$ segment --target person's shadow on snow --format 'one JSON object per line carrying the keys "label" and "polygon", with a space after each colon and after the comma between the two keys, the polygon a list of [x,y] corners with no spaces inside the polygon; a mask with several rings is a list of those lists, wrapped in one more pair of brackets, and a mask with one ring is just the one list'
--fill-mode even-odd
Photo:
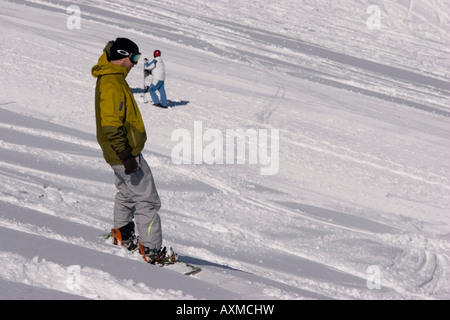
{"label": "person's shadow on snow", "polygon": [[170,108],[172,107],[185,106],[189,104],[189,101],[183,100],[177,101],[173,101],[168,99],[167,101],[169,109]]}
{"label": "person's shadow on snow", "polygon": [[[173,101],[173,100],[168,99],[167,102],[167,107],[170,108],[188,105],[190,102],[186,100]],[[141,98],[144,91],[143,88],[132,88],[131,90],[133,94],[140,94]],[[149,96],[147,102],[151,105],[152,103],[151,98]]]}

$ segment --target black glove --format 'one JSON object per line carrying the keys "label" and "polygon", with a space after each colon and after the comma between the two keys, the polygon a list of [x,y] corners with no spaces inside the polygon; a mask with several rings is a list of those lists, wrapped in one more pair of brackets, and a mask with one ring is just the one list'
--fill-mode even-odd
{"label": "black glove", "polygon": [[117,154],[119,158],[122,162],[125,168],[125,174],[129,175],[133,173],[137,170],[138,166],[137,162],[135,158],[132,154],[130,148],[128,148],[123,151],[118,153]]}

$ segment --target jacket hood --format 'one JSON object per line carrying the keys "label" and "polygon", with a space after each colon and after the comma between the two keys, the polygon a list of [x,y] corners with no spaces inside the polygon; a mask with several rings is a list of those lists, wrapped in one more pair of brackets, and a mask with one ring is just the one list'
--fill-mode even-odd
{"label": "jacket hood", "polygon": [[116,74],[123,75],[124,78],[126,78],[130,70],[126,68],[112,63],[108,61],[107,56],[108,55],[104,52],[100,58],[99,57],[97,65],[93,66],[91,71],[93,78],[97,78],[104,75],[111,74]]}

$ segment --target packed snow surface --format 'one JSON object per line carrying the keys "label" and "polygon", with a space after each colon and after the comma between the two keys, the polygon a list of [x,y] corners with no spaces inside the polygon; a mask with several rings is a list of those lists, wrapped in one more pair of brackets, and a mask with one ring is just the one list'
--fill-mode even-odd
{"label": "packed snow surface", "polygon": [[[164,0],[158,1],[104,0],[56,1],[36,0],[0,0],[0,180],[0,298],[47,299],[450,299],[450,161],[450,45],[450,3],[443,0],[361,1],[351,0],[210,1]],[[115,190],[113,172],[103,159],[95,135],[94,94],[95,80],[90,73],[106,42],[120,36],[134,40],[148,59],[156,48],[162,51],[167,73],[166,87],[170,109],[160,109],[142,101],[142,62],[127,77],[143,115],[149,138],[143,153],[152,169],[163,204],[161,211],[165,245],[174,247],[184,261],[203,267],[203,271],[192,278],[163,268],[146,265],[140,258],[109,245],[96,237],[112,228]],[[230,137],[232,132],[248,133],[243,155]]]}

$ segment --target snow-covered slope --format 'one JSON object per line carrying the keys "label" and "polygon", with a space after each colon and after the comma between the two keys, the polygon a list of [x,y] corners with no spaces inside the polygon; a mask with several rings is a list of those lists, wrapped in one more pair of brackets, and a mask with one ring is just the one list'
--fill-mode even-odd
{"label": "snow-covered slope", "polygon": [[[445,1],[350,1],[346,0],[216,1],[167,0],[154,2],[86,0],[75,2],[81,10],[81,28],[70,29],[67,24],[74,11],[66,12],[72,1],[0,0],[0,178],[0,298],[101,299],[450,299],[449,278],[450,263],[449,170],[450,147],[449,70],[449,3]],[[113,172],[104,161],[95,138],[94,99],[95,79],[89,75],[106,42],[119,36],[129,37],[138,43],[144,56],[150,57],[154,49],[161,49],[167,69],[166,87],[171,108],[164,110],[142,103],[142,64],[131,71],[128,80],[143,113],[149,138],[144,154],[153,172],[164,205],[161,211],[165,244],[173,246],[186,261],[202,266],[203,271],[192,278],[149,265],[96,239],[111,227],[115,189]],[[257,163],[226,162],[228,150],[224,144],[222,164],[175,164],[172,154],[179,142],[177,132],[189,133],[193,144],[192,163],[198,148],[204,161],[213,142],[205,133],[221,134],[225,143],[228,130],[274,134],[279,132],[279,139],[268,139],[269,150],[246,146],[247,151],[257,150]],[[377,5],[381,15],[380,28],[371,30],[367,25],[369,5]],[[261,147],[261,136],[255,142]]]}

